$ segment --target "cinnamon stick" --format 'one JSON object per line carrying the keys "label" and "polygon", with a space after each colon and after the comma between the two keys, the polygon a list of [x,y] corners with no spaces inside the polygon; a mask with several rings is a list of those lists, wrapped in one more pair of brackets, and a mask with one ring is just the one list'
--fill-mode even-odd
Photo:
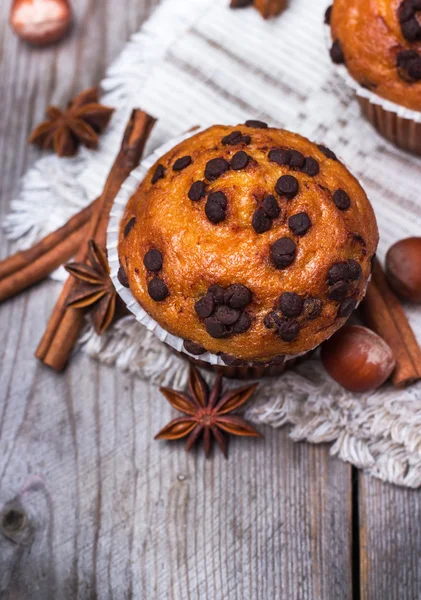
{"label": "cinnamon stick", "polygon": [[75,255],[83,239],[83,228],[89,220],[95,207],[96,200],[74,216],[61,227],[45,237],[39,242],[27,250],[21,251],[0,262],[0,302],[4,301],[45,278],[52,272]]}
{"label": "cinnamon stick", "polygon": [[[123,182],[134,168],[139,164],[146,142],[155,123],[155,119],[143,111],[137,109],[133,111],[125,131],[120,150],[109,174],[102,194],[87,226],[85,241],[82,245],[76,257],[76,262],[86,262],[88,243],[89,239],[93,239],[99,244],[104,246],[106,242],[106,233],[111,208]],[[42,339],[34,355],[47,365],[58,371],[63,369],[67,362],[78,338],[84,323],[85,309],[67,308],[67,300],[76,283],[71,275],[67,280],[56,304]]]}
{"label": "cinnamon stick", "polygon": [[44,279],[56,269],[72,258],[83,241],[86,236],[86,224],[66,237],[59,244],[36,260],[27,264],[11,275],[0,281],[0,302],[10,298],[26,289]]}
{"label": "cinnamon stick", "polygon": [[266,19],[277,16],[285,9],[287,4],[287,0],[254,0],[254,5],[256,9],[260,12],[262,16]]}
{"label": "cinnamon stick", "polygon": [[392,377],[393,384],[399,388],[407,386],[421,379],[421,350],[409,323],[403,308],[398,298],[390,288],[382,268],[378,262],[374,267],[372,279],[368,287],[366,296],[362,306],[365,319],[369,327],[378,333],[389,345],[394,353],[396,361],[396,367]]}

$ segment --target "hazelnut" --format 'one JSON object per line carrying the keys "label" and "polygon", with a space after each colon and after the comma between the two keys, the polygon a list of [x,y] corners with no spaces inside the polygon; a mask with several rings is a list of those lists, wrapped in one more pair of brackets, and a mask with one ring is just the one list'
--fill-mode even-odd
{"label": "hazelnut", "polygon": [[29,43],[42,46],[59,41],[68,32],[72,19],[72,11],[68,0],[14,0],[12,6],[10,16],[10,22],[13,29],[17,35]]}
{"label": "hazelnut", "polygon": [[362,326],[348,325],[341,329],[322,345],[321,356],[324,367],[331,377],[345,388],[354,392],[367,392],[379,388],[390,376],[395,367],[395,360],[392,351],[386,342],[372,330]]}
{"label": "hazelnut", "polygon": [[393,245],[389,250],[386,257],[386,273],[388,281],[393,290],[401,298],[416,303],[421,303],[421,237],[412,237],[400,241]]}

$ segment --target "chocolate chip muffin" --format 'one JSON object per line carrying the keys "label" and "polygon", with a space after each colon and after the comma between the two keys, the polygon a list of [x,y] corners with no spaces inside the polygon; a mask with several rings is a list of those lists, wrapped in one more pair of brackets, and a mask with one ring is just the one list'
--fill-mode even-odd
{"label": "chocolate chip muffin", "polygon": [[217,125],[196,134],[176,146],[154,165],[127,204],[119,235],[120,282],[131,289],[133,295],[147,313],[166,331],[182,339],[187,353],[198,358],[208,352],[220,356],[226,364],[269,365],[284,363],[285,358],[306,353],[317,346],[343,325],[364,295],[378,241],[378,232],[373,210],[361,186],[331,150],[290,132],[269,127],[260,121],[249,121],[234,127]]}
{"label": "chocolate chip muffin", "polygon": [[[332,61],[336,64],[344,64],[352,78],[361,86],[376,96],[397,105],[395,112],[399,112],[399,106],[414,111],[421,111],[421,0],[334,0],[333,5],[326,11],[326,22],[331,26],[332,44],[330,52]],[[417,152],[421,151],[420,146],[415,139],[417,133],[402,130],[408,127],[408,123],[391,122],[390,115],[386,123],[385,116],[377,106],[388,109],[380,102],[375,102],[373,107],[367,105],[367,94],[361,103],[365,113],[380,132],[399,146]]]}
{"label": "chocolate chip muffin", "polygon": [[345,63],[349,72],[356,81],[383,97],[402,106],[417,111],[421,110],[421,0],[346,0],[335,0],[327,17],[330,22],[333,41],[331,56],[334,63]]}

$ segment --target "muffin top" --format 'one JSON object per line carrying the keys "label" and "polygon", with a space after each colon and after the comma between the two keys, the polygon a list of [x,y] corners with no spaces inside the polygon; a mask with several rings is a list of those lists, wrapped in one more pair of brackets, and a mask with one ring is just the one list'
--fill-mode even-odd
{"label": "muffin top", "polygon": [[327,13],[327,22],[330,22],[333,42],[331,50],[331,58],[336,63],[346,63],[349,72],[359,84],[386,99],[413,110],[421,111],[421,0],[334,0],[333,6]]}
{"label": "muffin top", "polygon": [[130,288],[137,301],[165,330],[185,340],[185,350],[197,356],[207,351],[219,355],[229,364],[241,360],[251,363],[273,363],[288,355],[304,353],[317,346],[341,327],[364,295],[378,241],[378,232],[373,210],[362,188],[331,150],[285,130],[270,128],[257,120],[235,127],[216,125],[181,142],[155,164],[128,203],[121,224],[119,240],[120,281]]}

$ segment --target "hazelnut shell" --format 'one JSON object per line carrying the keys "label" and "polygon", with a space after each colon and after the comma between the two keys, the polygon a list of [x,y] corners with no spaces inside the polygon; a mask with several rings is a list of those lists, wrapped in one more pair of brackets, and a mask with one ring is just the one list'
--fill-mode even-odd
{"label": "hazelnut shell", "polygon": [[333,379],[345,388],[353,392],[361,393],[376,390],[390,377],[395,367],[395,360],[392,351],[386,342],[372,330],[362,326],[346,325],[322,345],[321,357],[325,369]]}
{"label": "hazelnut shell", "polygon": [[412,237],[400,241],[393,245],[389,250],[386,257],[386,273],[388,281],[393,290],[401,298],[416,303],[421,303],[421,237]]}
{"label": "hazelnut shell", "polygon": [[68,0],[14,0],[12,6],[10,16],[10,23],[14,31],[20,38],[33,45],[43,46],[57,42],[66,35],[70,27],[72,20],[72,11]]}

